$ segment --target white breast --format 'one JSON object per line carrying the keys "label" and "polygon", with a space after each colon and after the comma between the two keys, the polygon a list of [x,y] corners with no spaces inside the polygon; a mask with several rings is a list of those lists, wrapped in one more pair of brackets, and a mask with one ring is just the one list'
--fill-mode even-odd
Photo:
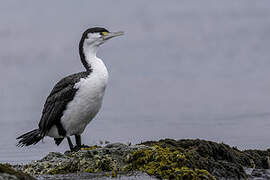
{"label": "white breast", "polygon": [[79,82],[74,85],[78,90],[72,101],[67,105],[67,109],[65,110],[61,119],[61,122],[64,128],[67,132],[67,136],[78,134],[82,134],[82,133],[89,122],[93,119],[100,109],[102,104],[103,95],[107,84],[108,78],[108,73],[106,67],[102,61],[97,58],[91,65],[93,71],[90,74],[87,78],[82,78]]}

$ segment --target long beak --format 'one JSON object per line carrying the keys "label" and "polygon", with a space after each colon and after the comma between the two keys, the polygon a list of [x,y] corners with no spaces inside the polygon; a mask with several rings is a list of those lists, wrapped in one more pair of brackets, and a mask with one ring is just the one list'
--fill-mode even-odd
{"label": "long beak", "polygon": [[111,32],[107,33],[104,37],[103,35],[103,40],[107,40],[112,38],[115,37],[119,36],[124,35],[124,32],[122,31],[118,31],[120,32]]}

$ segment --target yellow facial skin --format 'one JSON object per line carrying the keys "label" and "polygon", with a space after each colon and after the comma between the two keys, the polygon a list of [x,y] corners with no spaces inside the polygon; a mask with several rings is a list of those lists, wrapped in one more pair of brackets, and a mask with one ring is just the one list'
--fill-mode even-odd
{"label": "yellow facial skin", "polygon": [[102,36],[103,34],[104,36],[108,34],[108,32],[102,32]]}

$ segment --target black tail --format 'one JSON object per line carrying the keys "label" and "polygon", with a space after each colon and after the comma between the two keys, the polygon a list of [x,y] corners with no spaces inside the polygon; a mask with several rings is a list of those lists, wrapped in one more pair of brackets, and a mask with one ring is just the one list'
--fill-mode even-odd
{"label": "black tail", "polygon": [[38,143],[42,138],[43,140],[43,135],[42,137],[40,130],[38,129],[34,129],[36,130],[33,130],[22,135],[15,139],[20,139],[17,145],[18,146],[20,147],[27,146]]}
{"label": "black tail", "polygon": [[54,138],[55,143],[58,147],[64,139],[65,138]]}

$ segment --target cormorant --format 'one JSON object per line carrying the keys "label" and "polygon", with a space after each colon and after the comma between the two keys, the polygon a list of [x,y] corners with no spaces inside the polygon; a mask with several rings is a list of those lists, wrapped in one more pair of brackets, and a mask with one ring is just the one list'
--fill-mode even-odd
{"label": "cormorant", "polygon": [[[17,146],[27,146],[38,143],[41,140],[46,136],[54,138],[56,144],[58,145],[62,142],[64,138],[67,138],[71,150],[82,148],[81,139],[81,135],[89,123],[97,114],[101,107],[104,93],[108,79],[108,71],[102,60],[96,56],[97,51],[100,45],[101,45],[111,38],[123,35],[123,32],[109,32],[107,29],[99,27],[95,27],[86,30],[82,35],[79,45],[79,53],[81,61],[86,70],[86,71],[70,75],[62,79],[56,84],[47,98],[42,113],[38,128],[24,134],[18,137],[19,141]],[[74,147],[70,138],[70,136],[75,135],[76,146]]]}

